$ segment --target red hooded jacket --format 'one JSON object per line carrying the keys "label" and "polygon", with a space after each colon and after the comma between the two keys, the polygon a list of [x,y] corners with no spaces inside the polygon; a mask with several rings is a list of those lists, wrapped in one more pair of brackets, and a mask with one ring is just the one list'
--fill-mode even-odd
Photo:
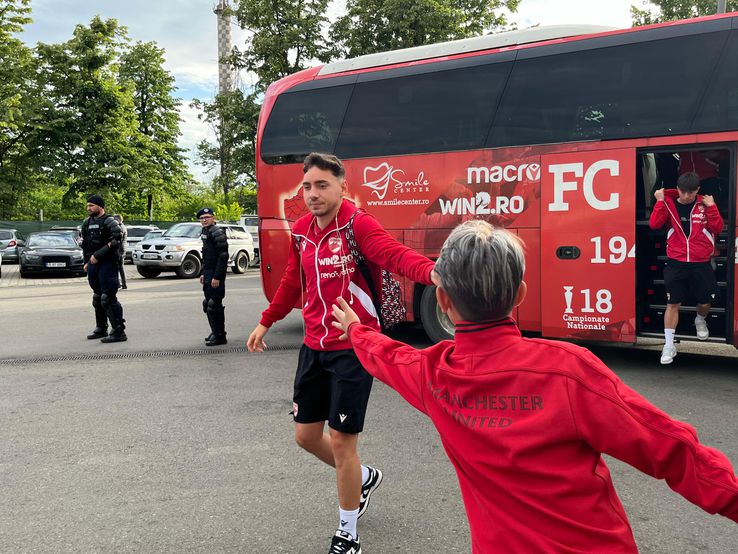
{"label": "red hooded jacket", "polygon": [[470,526],[473,553],[637,553],[637,547],[628,521],[601,453],[609,454],[656,478],[664,479],[673,490],[710,513],[718,513],[738,522],[738,481],[728,459],[721,452],[699,443],[696,431],[688,424],[674,420],[624,384],[605,364],[583,347],[561,342],[522,338],[514,321],[508,318],[494,322],[457,324],[455,338],[420,351],[377,333],[370,327],[356,323],[349,327],[349,336],[356,355],[367,371],[400,393],[409,403],[432,419],[448,456],[456,470]]}
{"label": "red hooded jacket", "polygon": [[[303,307],[303,316],[305,323],[305,345],[315,350],[326,351],[348,349],[350,345],[339,337],[342,333],[330,325],[334,320],[331,307],[337,297],[342,297],[351,304],[363,323],[379,328],[370,290],[355,262],[348,246],[345,234],[350,219],[357,207],[344,199],[335,219],[324,229],[319,228],[313,215],[308,214],[295,221],[291,234],[300,241],[292,241],[285,273],[270,305],[262,314],[260,323],[267,327],[284,318],[295,306],[305,288],[307,301]],[[356,215],[353,221],[354,234],[359,250],[373,269],[372,276],[375,284],[381,284],[381,268],[427,285],[432,284],[430,277],[434,262],[400,243],[387,233],[373,216],[363,212]]]}
{"label": "red hooded jacket", "polygon": [[706,207],[702,202],[703,195],[697,195],[690,217],[690,233],[688,238],[685,234],[675,205],[676,199],[680,196],[677,189],[665,189],[663,201],[657,201],[651,214],[649,224],[651,229],[658,229],[665,225],[668,221],[671,227],[667,234],[667,257],[671,259],[686,262],[708,262],[714,253],[715,235],[723,230],[723,220],[716,205]]}

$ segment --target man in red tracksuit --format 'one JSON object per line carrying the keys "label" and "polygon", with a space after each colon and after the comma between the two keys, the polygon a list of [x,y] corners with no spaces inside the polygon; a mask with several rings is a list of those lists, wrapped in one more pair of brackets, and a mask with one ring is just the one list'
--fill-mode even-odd
{"label": "man in red tracksuit", "polygon": [[667,236],[667,261],[664,268],[664,281],[667,297],[667,306],[664,316],[665,345],[662,351],[661,364],[670,364],[677,353],[674,343],[674,337],[679,318],[679,309],[691,291],[697,302],[695,324],[698,339],[705,340],[710,337],[706,319],[717,291],[717,284],[711,262],[715,246],[715,235],[723,229],[723,221],[712,195],[698,195],[700,184],[699,176],[693,172],[686,172],[678,178],[676,190],[659,189],[654,194],[656,201],[649,222],[651,229],[659,229],[668,222],[670,226]]}
{"label": "man in red tracksuit", "polygon": [[334,306],[335,326],[344,331],[363,366],[433,420],[447,454],[456,469],[471,530],[473,553],[637,553],[637,545],[601,454],[611,455],[658,479],[664,479],[671,488],[710,513],[718,513],[738,522],[738,481],[728,459],[720,452],[699,443],[695,429],[670,417],[627,386],[587,349],[563,342],[522,338],[511,312],[525,297],[523,248],[516,235],[474,219],[456,227],[443,246],[433,277],[439,307],[456,323],[456,337],[420,351],[377,333],[374,328],[363,324],[342,298]]}
{"label": "man in red tracksuit", "polygon": [[[370,497],[382,480],[382,471],[361,465],[357,451],[359,434],[362,430],[373,378],[361,366],[354,353],[332,325],[331,305],[337,297],[343,297],[353,306],[361,321],[372,329],[380,330],[371,291],[358,267],[348,243],[352,232],[360,253],[375,270],[374,283],[381,283],[375,268],[383,268],[429,285],[433,262],[401,244],[389,235],[374,218],[343,198],[347,190],[343,164],[335,156],[313,153],[304,160],[303,197],[310,213],[294,222],[287,268],[273,299],[246,343],[250,352],[263,351],[265,345],[263,339],[271,325],[285,317],[302,297],[303,285],[307,300],[302,309],[305,326],[304,344],[300,352],[294,388],[293,407],[296,443],[324,462],[336,468],[339,503],[339,527],[332,539],[330,554],[361,554],[356,524],[367,508]],[[326,420],[330,434],[323,434]]]}

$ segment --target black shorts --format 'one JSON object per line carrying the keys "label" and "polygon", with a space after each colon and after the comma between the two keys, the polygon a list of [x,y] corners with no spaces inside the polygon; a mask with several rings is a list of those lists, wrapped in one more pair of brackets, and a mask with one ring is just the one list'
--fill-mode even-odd
{"label": "black shorts", "polygon": [[293,411],[294,420],[298,423],[315,423],[327,420],[330,427],[338,431],[349,434],[359,433],[363,430],[364,420],[373,381],[373,377],[362,367],[353,350],[325,351],[317,351],[303,345],[299,353],[298,366],[294,384]]}
{"label": "black shorts", "polygon": [[667,295],[667,304],[680,304],[689,298],[693,299],[699,304],[713,304],[717,293],[717,284],[714,272],[710,262],[690,263],[683,263],[667,260],[664,270],[664,283]]}

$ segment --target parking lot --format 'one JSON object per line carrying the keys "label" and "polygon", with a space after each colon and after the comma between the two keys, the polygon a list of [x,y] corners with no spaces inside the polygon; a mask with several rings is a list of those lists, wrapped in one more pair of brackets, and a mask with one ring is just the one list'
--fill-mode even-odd
{"label": "parking lot", "polygon": [[[208,350],[202,343],[208,331],[198,282],[167,275],[145,280],[128,264],[129,289],[119,293],[127,321],[129,342],[106,345],[84,339],[94,324],[89,289],[84,278],[19,279],[11,266],[4,266],[0,289],[0,415],[0,552],[254,552],[325,553],[337,521],[334,474],[293,444],[290,411],[295,362],[303,327],[297,311],[275,326],[265,338],[271,349],[262,355],[245,353],[244,343],[265,305],[257,269],[227,277],[226,314],[229,345]],[[394,552],[461,553],[470,551],[467,526],[455,476],[431,424],[381,383],[375,383],[361,448],[363,459],[384,469],[386,479],[360,524],[364,553]],[[657,364],[655,350],[596,347],[595,351],[630,385],[676,417],[696,426],[703,441],[719,448],[738,464],[737,419],[738,368],[732,349],[715,356],[685,353],[668,369]],[[733,553],[738,542],[738,527],[726,519],[706,514],[658,482],[617,461],[608,459],[618,492],[629,515],[641,553]],[[422,346],[427,343],[418,329],[402,328],[397,337]]]}

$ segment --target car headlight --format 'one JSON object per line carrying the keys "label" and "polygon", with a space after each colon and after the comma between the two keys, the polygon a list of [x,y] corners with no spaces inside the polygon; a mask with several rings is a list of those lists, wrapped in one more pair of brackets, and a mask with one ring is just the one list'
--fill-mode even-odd
{"label": "car headlight", "polygon": [[26,253],[24,253],[23,257],[28,261],[39,261],[40,259],[40,255],[36,254]]}
{"label": "car headlight", "polygon": [[183,251],[187,249],[184,246],[180,245],[176,245],[174,246],[173,246],[172,250],[179,251]]}

